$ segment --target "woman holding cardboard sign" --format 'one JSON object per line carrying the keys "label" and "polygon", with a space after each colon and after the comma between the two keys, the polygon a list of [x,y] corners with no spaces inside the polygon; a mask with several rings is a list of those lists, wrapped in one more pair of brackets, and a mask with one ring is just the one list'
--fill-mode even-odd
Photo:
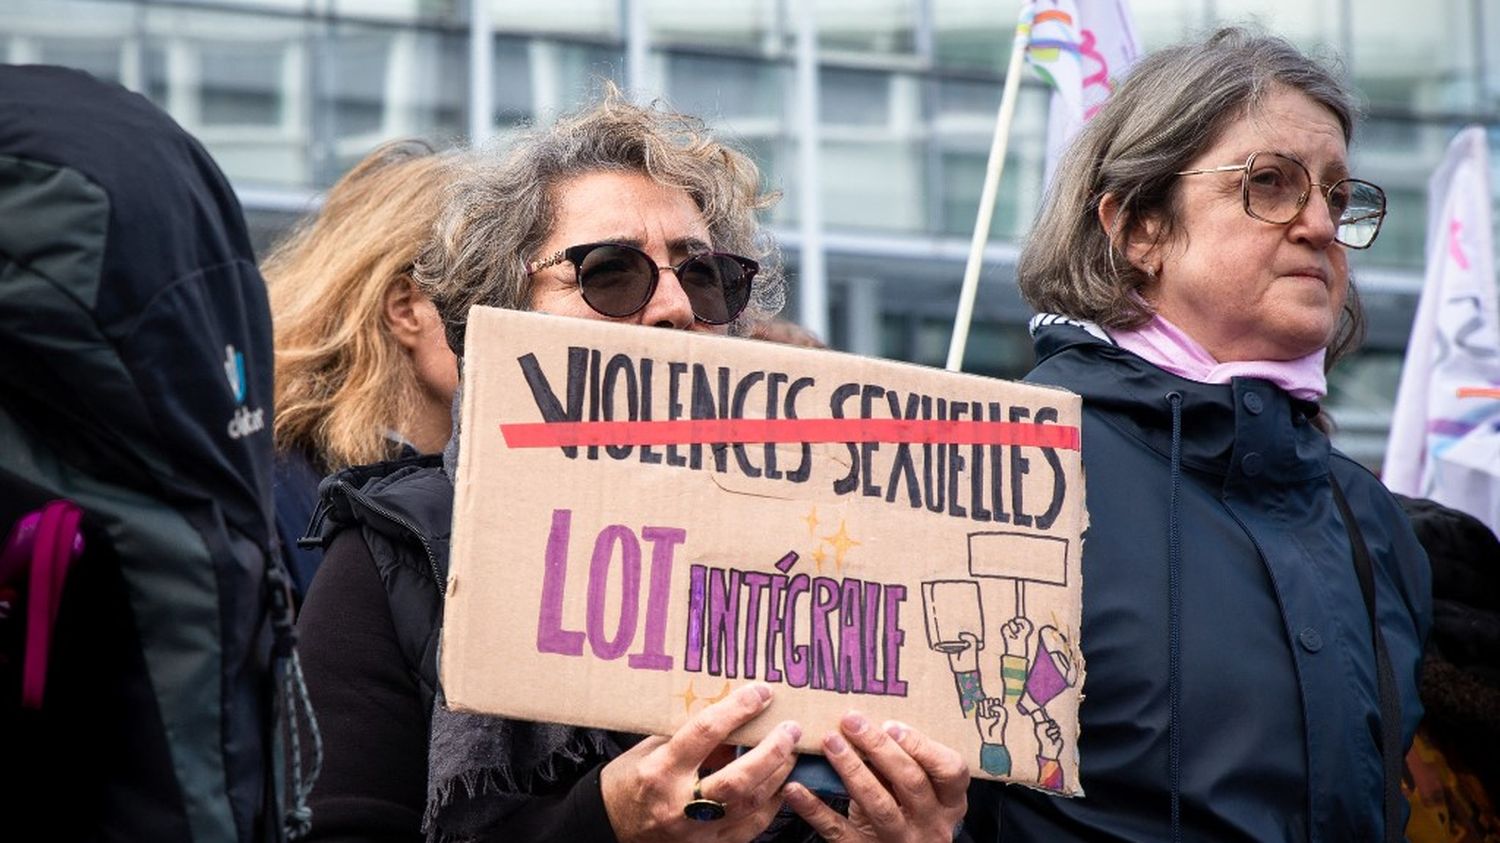
{"label": "woman holding cardboard sign", "polygon": [[[455,437],[443,459],[423,458],[348,470],[326,483],[318,527],[328,552],[301,615],[304,669],[322,723],[327,762],[312,797],[314,839],[487,840],[804,840],[816,834],[846,840],[948,840],[965,813],[968,772],[960,755],[899,723],[877,724],[852,711],[823,745],[851,796],[848,815],[834,811],[798,785],[786,785],[801,727],[785,722],[738,758],[722,744],[728,734],[766,710],[773,691],[764,684],[751,684],[700,710],[672,736],[642,739],[601,730],[458,713],[443,706],[435,669],[457,453]],[[437,304],[450,346],[461,355],[469,307],[480,304],[683,330],[743,333],[781,307],[782,286],[773,251],[754,214],[769,202],[747,157],[706,137],[699,121],[611,99],[599,107],[525,135],[498,164],[475,157],[413,270],[414,283]]]}
{"label": "woman holding cardboard sign", "polygon": [[1350,277],[1350,252],[1372,245],[1385,212],[1384,193],[1351,175],[1348,150],[1353,124],[1352,99],[1335,76],[1283,41],[1226,29],[1204,42],[1163,50],[1140,62],[1068,152],[1019,264],[1020,289],[1041,314],[1032,323],[1040,363],[1029,379],[1070,388],[1084,397],[1083,447],[1090,525],[1084,550],[1082,650],[1088,667],[1087,696],[1080,709],[1080,800],[1059,799],[1011,788],[997,794],[1002,832],[1027,841],[1367,841],[1400,839],[1406,813],[1399,789],[1401,760],[1421,713],[1415,674],[1429,618],[1427,563],[1399,507],[1371,473],[1332,449],[1318,414],[1327,365],[1347,349],[1360,321]]}

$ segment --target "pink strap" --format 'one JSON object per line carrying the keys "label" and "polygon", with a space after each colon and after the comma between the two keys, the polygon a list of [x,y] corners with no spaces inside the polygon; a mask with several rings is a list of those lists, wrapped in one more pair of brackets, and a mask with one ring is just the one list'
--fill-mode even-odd
{"label": "pink strap", "polygon": [[14,573],[15,553],[24,557],[28,543],[30,547],[29,583],[26,613],[27,623],[22,680],[22,706],[40,710],[43,700],[52,635],[69,567],[82,552],[83,542],[79,529],[82,511],[70,501],[51,501],[39,511],[23,519],[6,550],[8,573]]}

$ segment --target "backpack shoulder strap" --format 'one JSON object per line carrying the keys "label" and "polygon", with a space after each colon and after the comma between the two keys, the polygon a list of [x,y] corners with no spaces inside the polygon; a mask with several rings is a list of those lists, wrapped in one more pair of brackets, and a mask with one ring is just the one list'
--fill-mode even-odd
{"label": "backpack shoulder strap", "polygon": [[1330,472],[1329,477],[1334,499],[1347,531],[1352,551],[1354,565],[1367,610],[1376,659],[1381,726],[1380,743],[1383,766],[1383,784],[1384,842],[1395,843],[1405,838],[1400,817],[1400,808],[1404,801],[1400,791],[1403,763],[1400,742],[1401,717],[1394,676],[1377,615],[1373,566],[1367,546],[1342,489],[1335,476]]}

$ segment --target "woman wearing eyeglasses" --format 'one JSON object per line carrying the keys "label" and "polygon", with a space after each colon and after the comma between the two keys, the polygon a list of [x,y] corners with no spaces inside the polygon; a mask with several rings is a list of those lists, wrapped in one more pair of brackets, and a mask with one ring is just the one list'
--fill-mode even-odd
{"label": "woman wearing eyeglasses", "polygon": [[1020,259],[1018,283],[1038,315],[1032,322],[1039,363],[1029,379],[1068,388],[1084,396],[1083,453],[1090,519],[1082,560],[1086,697],[1081,707],[1080,783],[1087,796],[1069,801],[1012,788],[996,794],[1002,839],[1064,841],[1373,841],[1402,839],[1401,761],[1421,714],[1416,681],[1420,649],[1430,621],[1428,564],[1399,507],[1370,472],[1331,448],[1318,403],[1326,391],[1325,370],[1356,340],[1361,319],[1351,283],[1350,256],[1375,242],[1386,207],[1380,188],[1352,177],[1348,150],[1354,118],[1350,94],[1333,75],[1283,41],[1227,29],[1202,42],[1163,50],[1142,61],[1072,146]]}
{"label": "woman wearing eyeglasses", "polygon": [[[786,721],[738,758],[722,743],[730,732],[765,711],[772,691],[763,684],[751,684],[699,712],[672,736],[639,738],[607,731],[450,712],[442,703],[435,664],[458,444],[454,436],[445,455],[348,470],[325,482],[323,503],[314,523],[328,551],[299,619],[308,688],[322,728],[326,760],[311,799],[313,840],[566,841],[795,841],[824,836],[847,840],[949,840],[964,815],[969,774],[960,755],[910,729],[890,729],[853,713],[823,742],[852,799],[846,817],[798,786],[784,787],[801,727]],[[411,275],[418,288],[436,304],[452,350],[462,355],[466,314],[478,304],[679,330],[743,334],[781,308],[784,291],[773,245],[757,223],[755,212],[770,203],[747,157],[707,137],[698,121],[610,98],[602,106],[521,136],[499,162],[476,156],[451,174],[456,187]]]}

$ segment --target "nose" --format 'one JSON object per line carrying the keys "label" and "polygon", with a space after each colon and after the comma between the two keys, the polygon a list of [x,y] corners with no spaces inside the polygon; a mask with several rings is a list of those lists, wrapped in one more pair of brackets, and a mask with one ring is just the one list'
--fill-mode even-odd
{"label": "nose", "polygon": [[651,298],[641,312],[641,324],[656,327],[687,329],[694,325],[695,320],[690,299],[683,288],[675,270],[668,266],[660,268],[656,287]]}
{"label": "nose", "polygon": [[1334,242],[1337,231],[1324,185],[1315,183],[1309,186],[1309,198],[1290,226],[1288,233],[1294,240],[1307,243],[1319,249],[1326,248]]}

